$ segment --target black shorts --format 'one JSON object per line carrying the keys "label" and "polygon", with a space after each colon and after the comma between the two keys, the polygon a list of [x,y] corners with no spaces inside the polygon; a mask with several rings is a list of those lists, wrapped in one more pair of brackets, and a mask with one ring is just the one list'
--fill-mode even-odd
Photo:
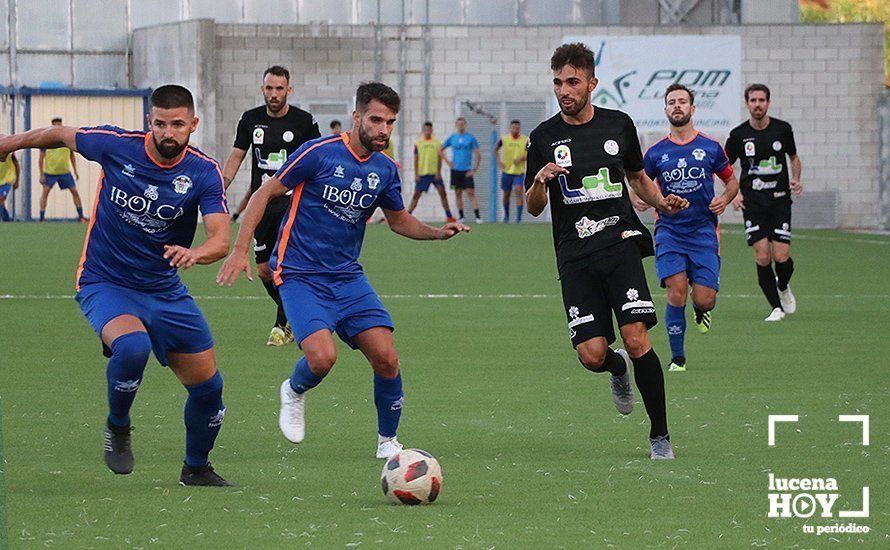
{"label": "black shorts", "polygon": [[746,241],[749,246],[762,239],[790,244],[791,240],[791,201],[781,201],[766,208],[744,209],[743,214],[745,225],[745,235]]}
{"label": "black shorts", "polygon": [[267,263],[269,262],[276,243],[281,222],[287,211],[287,203],[284,203],[284,208],[278,204],[273,204],[268,207],[256,228],[254,232],[254,244],[255,260],[257,264]]}
{"label": "black shorts", "polygon": [[474,189],[474,182],[473,177],[466,175],[468,171],[456,170],[451,170],[451,185],[452,189]]}
{"label": "black shorts", "polygon": [[642,263],[639,248],[636,244],[626,241],[596,252],[594,257],[587,261],[585,266],[565,273],[561,277],[562,292],[572,346],[576,347],[581,343],[594,337],[604,337],[611,345],[616,339],[612,317],[612,311],[619,326],[641,321],[650,329],[658,323]]}

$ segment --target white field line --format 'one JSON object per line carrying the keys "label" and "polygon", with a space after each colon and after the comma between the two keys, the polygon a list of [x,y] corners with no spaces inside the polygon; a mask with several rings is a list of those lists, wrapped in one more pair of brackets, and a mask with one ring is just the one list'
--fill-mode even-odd
{"label": "white field line", "polygon": [[[561,297],[556,294],[380,294],[381,299],[451,300],[510,300],[541,299],[556,299]],[[842,294],[816,294],[812,295],[798,295],[797,298],[810,299],[826,299],[830,300],[839,299],[890,299],[890,294],[866,294],[862,295]],[[264,301],[270,299],[264,295],[253,295],[249,296],[241,295],[197,295],[192,297],[197,300],[246,301]],[[24,295],[2,294],[0,300],[68,300],[73,299],[75,295]],[[722,299],[763,299],[761,294],[721,294],[717,295]]]}

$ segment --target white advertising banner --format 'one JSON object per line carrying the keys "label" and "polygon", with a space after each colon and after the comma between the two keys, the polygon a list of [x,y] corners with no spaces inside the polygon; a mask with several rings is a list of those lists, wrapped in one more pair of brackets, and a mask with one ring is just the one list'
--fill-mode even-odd
{"label": "white advertising banner", "polygon": [[[740,123],[741,85],[741,41],[739,36],[685,35],[664,36],[569,36],[564,38],[564,43],[581,42],[589,46],[596,56],[596,76],[599,82],[592,96],[593,105],[622,110],[630,115],[641,133],[668,131],[668,125],[664,111],[664,92],[667,86],[674,83],[684,84],[695,92],[696,112],[694,118],[695,126],[704,132],[723,136]],[[559,109],[554,97],[551,103],[554,113]]]}

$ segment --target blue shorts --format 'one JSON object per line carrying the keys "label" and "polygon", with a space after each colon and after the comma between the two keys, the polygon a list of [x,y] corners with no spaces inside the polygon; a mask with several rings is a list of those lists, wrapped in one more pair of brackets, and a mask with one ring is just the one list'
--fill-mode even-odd
{"label": "blue shorts", "polygon": [[666,245],[656,246],[655,267],[661,286],[665,287],[665,279],[678,273],[685,272],[690,282],[711,288],[719,292],[719,276],[721,261],[720,257],[716,249],[712,250],[703,249],[695,251]]}
{"label": "blue shorts", "polygon": [[429,188],[431,184],[437,186],[435,187],[444,189],[444,184],[441,179],[434,175],[423,175],[419,177],[419,181],[415,185],[415,191],[422,193],[425,193]]}
{"label": "blue shorts", "polygon": [[51,189],[57,182],[60,189],[72,189],[76,187],[75,181],[71,173],[55,175],[45,174],[45,185]]}
{"label": "blue shorts", "polygon": [[2,184],[4,185],[0,185],[0,198],[4,198],[3,199],[7,198],[7,197],[10,192],[12,188],[12,184]]}
{"label": "blue shorts", "polygon": [[511,191],[512,188],[517,187],[524,187],[525,175],[523,174],[511,175],[513,174],[502,173],[500,185],[502,191],[507,192]]}
{"label": "blue shorts", "polygon": [[[214,344],[209,327],[202,313],[184,285],[168,292],[147,293],[109,283],[94,283],[82,286],[75,298],[93,329],[99,336],[107,323],[118,316],[128,314],[137,317],[145,327],[152,343],[153,351],[160,364],[168,365],[167,352],[198,353],[212,348]],[[103,344],[103,352],[110,358],[110,350]]]}
{"label": "blue shorts", "polygon": [[298,345],[307,337],[313,333],[324,329],[337,333],[341,340],[353,349],[358,349],[353,340],[355,336],[364,331],[376,327],[384,327],[394,330],[393,322],[388,312],[363,273],[336,276],[324,276],[292,275],[285,278],[283,284],[278,287],[286,315],[291,324]]}

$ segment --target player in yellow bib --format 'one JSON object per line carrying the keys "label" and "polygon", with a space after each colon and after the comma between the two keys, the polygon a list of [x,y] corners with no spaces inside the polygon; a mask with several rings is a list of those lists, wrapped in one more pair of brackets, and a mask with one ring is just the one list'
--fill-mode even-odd
{"label": "player in yellow bib", "polygon": [[444,210],[447,223],[456,221],[451,212],[441,174],[442,158],[438,155],[441,148],[441,142],[432,135],[433,127],[432,122],[426,121],[423,126],[421,139],[415,143],[414,152],[415,189],[408,210],[409,214],[414,211],[422,194],[426,192],[432,184],[435,187],[439,195],[442,206]]}
{"label": "player in yellow bib", "polygon": [[6,207],[6,198],[12,190],[18,188],[20,171],[18,162],[14,154],[9,154],[0,164],[0,222],[12,221],[12,217]]}
{"label": "player in yellow bib", "polygon": [[525,178],[528,140],[526,135],[521,134],[521,125],[519,120],[512,120],[510,126],[510,133],[505,135],[496,143],[495,156],[498,166],[502,172],[501,189],[503,193],[504,223],[508,223],[510,218],[510,198],[511,194],[515,195],[517,207],[516,214],[516,223],[520,223],[523,209],[524,182]]}
{"label": "player in yellow bib", "polygon": [[[38,166],[40,182],[43,187],[39,203],[40,209],[40,221],[44,221],[48,196],[53,186],[57,183],[60,189],[69,189],[77,212],[79,221],[84,222],[88,221],[83,212],[82,202],[76,187],[75,179],[79,179],[76,163],[75,153],[66,147],[50,149],[41,149],[39,155]],[[51,120],[53,126],[62,126],[62,119],[57,117]]]}

